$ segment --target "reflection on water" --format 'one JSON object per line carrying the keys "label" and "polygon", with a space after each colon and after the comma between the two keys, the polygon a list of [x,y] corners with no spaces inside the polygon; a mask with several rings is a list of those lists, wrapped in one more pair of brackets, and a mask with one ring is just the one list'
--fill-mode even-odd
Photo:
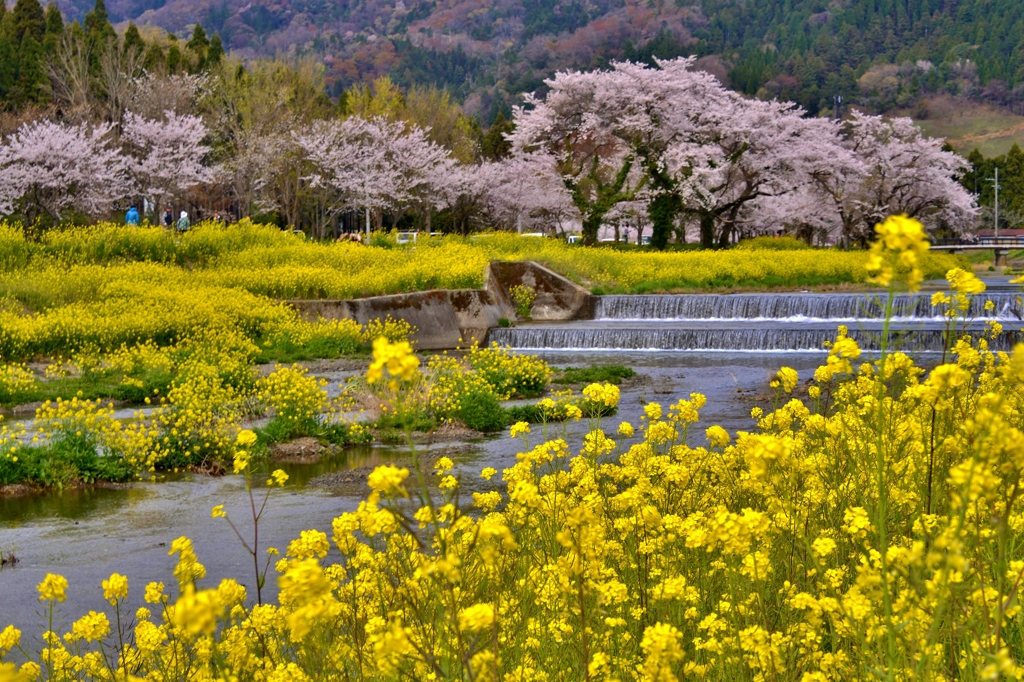
{"label": "reflection on water", "polygon": [[[22,496],[0,497],[0,528],[19,525],[38,518],[57,518],[71,520],[116,513],[130,503],[133,497],[146,494],[151,485],[166,485],[170,483],[193,483],[204,480],[216,480],[202,475],[187,473],[164,473],[159,475],[155,484],[148,481],[116,486],[91,486],[82,488],[56,489]],[[316,461],[291,461],[271,462],[264,459],[253,468],[252,480],[255,488],[262,488],[271,471],[277,469],[285,470],[289,477],[288,487],[303,487],[316,477],[335,471],[377,466],[409,455],[406,447],[368,446],[354,447],[323,456]]]}
{"label": "reflection on water", "polygon": [[105,514],[123,505],[125,501],[132,491],[128,489],[107,489],[91,487],[13,497],[0,497],[0,525],[16,525],[38,517],[57,517],[67,519],[74,519],[93,514]]}

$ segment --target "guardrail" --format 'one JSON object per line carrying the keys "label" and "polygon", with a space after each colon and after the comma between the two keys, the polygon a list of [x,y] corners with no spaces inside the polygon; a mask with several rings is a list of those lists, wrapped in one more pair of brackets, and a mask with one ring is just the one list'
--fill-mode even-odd
{"label": "guardrail", "polygon": [[937,239],[930,241],[933,248],[939,247],[975,249],[1004,248],[1020,248],[1024,249],[1024,237],[1012,236],[1014,237],[981,237],[974,239],[959,238],[943,239]]}

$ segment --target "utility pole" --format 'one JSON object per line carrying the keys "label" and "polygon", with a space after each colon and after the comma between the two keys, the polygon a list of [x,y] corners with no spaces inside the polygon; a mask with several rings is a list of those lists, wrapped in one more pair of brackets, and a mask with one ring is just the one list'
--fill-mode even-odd
{"label": "utility pole", "polygon": [[986,179],[994,183],[995,196],[994,231],[994,237],[998,240],[999,232],[999,191],[1000,187],[999,182],[999,177],[998,166],[995,170],[994,178]]}
{"label": "utility pole", "polygon": [[833,99],[834,101],[834,117],[836,121],[840,120],[840,107],[843,99],[841,95],[834,95]]}

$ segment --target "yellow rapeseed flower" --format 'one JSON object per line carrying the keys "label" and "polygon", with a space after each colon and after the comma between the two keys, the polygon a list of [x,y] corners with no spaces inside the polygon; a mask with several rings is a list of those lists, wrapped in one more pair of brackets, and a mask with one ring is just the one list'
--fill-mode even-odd
{"label": "yellow rapeseed flower", "polygon": [[409,470],[405,468],[398,468],[392,465],[377,466],[367,477],[367,482],[371,489],[388,496],[408,496],[402,484],[409,475]]}
{"label": "yellow rapeseed flower", "polygon": [[521,435],[530,433],[531,431],[529,424],[523,421],[519,421],[512,425],[510,432],[510,437],[515,438]]}
{"label": "yellow rapeseed flower", "polygon": [[706,430],[705,434],[708,441],[713,447],[724,447],[728,446],[731,440],[730,436],[724,428],[718,425],[713,425]]}
{"label": "yellow rapeseed flower", "polygon": [[88,642],[100,640],[106,637],[110,631],[110,623],[105,613],[99,612],[91,611],[72,624],[72,630],[70,634],[67,638],[69,641],[84,640]]}
{"label": "yellow rapeseed flower", "polygon": [[459,614],[458,618],[460,630],[472,633],[488,629],[495,623],[495,614],[493,605],[488,603],[478,603],[462,610]]}
{"label": "yellow rapeseed flower", "polygon": [[111,605],[115,605],[120,600],[126,599],[128,595],[128,581],[126,577],[118,573],[114,573],[106,580],[102,581],[102,586],[104,593],[104,597]]}
{"label": "yellow rapeseed flower", "polygon": [[52,601],[63,602],[66,598],[66,591],[68,587],[68,581],[62,576],[48,573],[37,587],[41,601]]}

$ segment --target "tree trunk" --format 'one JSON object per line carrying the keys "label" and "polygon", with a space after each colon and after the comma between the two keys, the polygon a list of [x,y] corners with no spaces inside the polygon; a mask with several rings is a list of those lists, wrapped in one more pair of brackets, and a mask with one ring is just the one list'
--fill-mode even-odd
{"label": "tree trunk", "polygon": [[731,245],[731,240],[734,224],[730,222],[724,222],[718,242],[718,248],[723,249],[727,248]]}
{"label": "tree trunk", "polygon": [[601,223],[602,214],[590,214],[585,217],[582,226],[583,243],[586,245],[593,245],[597,240],[597,236]]}
{"label": "tree trunk", "polygon": [[715,224],[715,214],[708,212],[700,214],[700,236],[702,248],[714,248]]}
{"label": "tree trunk", "polygon": [[682,202],[679,196],[674,194],[660,194],[650,201],[648,211],[653,227],[651,244],[654,248],[662,250],[666,247],[677,217],[682,209]]}

